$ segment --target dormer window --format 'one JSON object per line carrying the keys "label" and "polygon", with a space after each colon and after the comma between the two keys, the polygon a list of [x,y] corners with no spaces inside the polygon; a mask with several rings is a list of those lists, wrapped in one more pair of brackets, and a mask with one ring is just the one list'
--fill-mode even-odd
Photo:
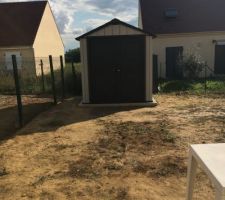
{"label": "dormer window", "polygon": [[173,8],[167,8],[169,9],[165,9],[164,14],[165,18],[172,19],[177,18],[178,14],[178,13],[177,9]]}

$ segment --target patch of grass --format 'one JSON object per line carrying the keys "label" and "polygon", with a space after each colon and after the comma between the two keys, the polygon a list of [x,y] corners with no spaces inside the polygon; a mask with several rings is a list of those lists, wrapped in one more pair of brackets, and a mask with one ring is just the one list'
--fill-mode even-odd
{"label": "patch of grass", "polygon": [[128,193],[128,189],[126,188],[120,188],[116,190],[118,191],[117,192],[116,199],[119,200],[125,200],[129,198]]}
{"label": "patch of grass", "polygon": [[200,94],[205,92],[205,88],[206,88],[206,92],[219,93],[225,92],[225,79],[223,78],[219,78],[221,79],[209,79],[205,81],[204,79],[194,80],[179,80],[165,81],[161,81],[160,84],[160,88],[161,92],[167,93],[174,92],[181,92],[198,93],[196,94],[200,93]]}
{"label": "patch of grass", "polygon": [[103,199],[114,200],[126,200],[130,199],[129,196],[129,189],[125,187],[113,187],[111,188],[107,191],[106,192],[107,194],[103,195],[106,197]]}
{"label": "patch of grass", "polygon": [[48,180],[48,176],[42,176],[38,177],[38,178],[32,185],[32,186],[36,186],[41,185],[46,181],[47,178]]}
{"label": "patch of grass", "polygon": [[158,160],[154,159],[154,158],[147,161],[135,161],[132,166],[133,171],[136,173],[145,174],[155,177],[165,177],[173,175],[180,175],[182,176],[186,174],[187,169],[184,160],[186,160],[182,157],[176,156],[174,154],[174,157],[167,157],[169,156],[162,157]]}
{"label": "patch of grass", "polygon": [[113,152],[120,154],[124,154],[127,150],[131,149],[135,149],[138,151],[144,151],[154,145],[158,143],[175,143],[176,135],[171,132],[168,128],[167,121],[163,119],[156,123],[146,122],[134,122],[130,121],[126,122],[105,121],[98,122],[105,127],[102,131],[104,136],[99,139],[96,147],[98,152],[105,153],[107,149],[109,154]]}
{"label": "patch of grass", "polygon": [[113,171],[118,171],[123,169],[123,163],[121,163],[114,161],[110,161],[112,162],[107,162],[104,167],[104,169],[110,170]]}
{"label": "patch of grass", "polygon": [[225,141],[225,130],[221,130],[221,133],[219,134],[217,138],[215,138],[215,142],[220,143],[224,143]]}
{"label": "patch of grass", "polygon": [[3,194],[9,194],[7,193],[11,192],[11,187],[10,189],[7,185],[6,187],[6,184],[2,183],[1,185],[0,183],[0,192],[1,196]]}
{"label": "patch of grass", "polygon": [[149,173],[150,174],[154,176],[161,177],[166,177],[174,175],[180,176],[185,176],[187,171],[187,168],[184,161],[184,158],[179,157],[175,156],[173,157],[175,158],[169,158],[169,157],[164,158],[159,162],[155,165],[155,168],[152,168]]}
{"label": "patch of grass", "polygon": [[10,173],[7,172],[5,167],[1,167],[3,168],[0,168],[0,177],[8,175]]}
{"label": "patch of grass", "polygon": [[182,91],[186,91],[192,89],[192,85],[189,83],[185,81],[169,81],[165,82],[162,82],[160,85],[161,91],[164,92],[169,92]]}
{"label": "patch of grass", "polygon": [[[39,76],[37,76],[29,74],[19,74],[19,78],[21,93],[24,94],[39,94],[43,93],[42,88],[42,78]],[[12,72],[2,71],[0,71],[0,93],[3,94],[15,94],[15,83],[14,76]],[[46,93],[49,93],[51,90],[51,83],[48,77],[48,75],[46,75],[45,80],[45,85]]]}
{"label": "patch of grass", "polygon": [[150,168],[151,167],[147,164],[143,162],[139,161],[135,161],[132,167],[134,172],[136,173],[140,173],[143,174],[147,173]]}
{"label": "patch of grass", "polygon": [[40,195],[40,200],[46,200],[46,199],[50,200],[54,200],[55,198],[55,196],[49,192],[47,191],[42,191]]}
{"label": "patch of grass", "polygon": [[184,164],[185,163],[180,160],[176,160],[178,161],[171,160],[173,161],[167,161],[162,163],[161,166],[153,171],[154,174],[159,177],[163,177],[173,175],[185,175],[187,170]]}
{"label": "patch of grass", "polygon": [[99,173],[97,168],[94,167],[94,164],[95,158],[91,157],[84,157],[76,161],[74,161],[69,163],[69,169],[67,173],[67,175],[73,178],[82,179],[90,179],[98,177],[100,173]]}
{"label": "patch of grass", "polygon": [[175,143],[176,137],[177,136],[168,130],[164,130],[162,133],[162,138],[163,142],[171,143]]}
{"label": "patch of grass", "polygon": [[[43,91],[42,86],[43,85],[42,78],[41,76],[36,76],[32,74],[25,71],[20,74],[19,73],[19,78],[21,90],[22,95],[23,94],[41,94],[43,93],[50,94],[52,93],[51,78],[51,73],[45,74],[44,79],[45,91]],[[75,76],[73,75],[72,68],[72,64],[68,62],[65,66],[64,71],[65,86],[66,94],[70,94],[81,95],[81,65],[80,63],[74,64],[75,68]],[[15,86],[14,77],[13,73],[2,69],[0,69],[0,93],[3,94],[15,94]],[[61,83],[61,73],[60,69],[54,71],[57,94],[60,95],[62,86]]]}
{"label": "patch of grass", "polygon": [[0,93],[4,93],[8,92],[15,93],[15,86],[14,79],[12,73],[5,73],[2,71],[0,71]]}
{"label": "patch of grass", "polygon": [[163,142],[171,143],[175,143],[176,137],[176,135],[170,131],[167,127],[168,125],[166,121],[167,120],[162,119],[164,120],[162,120],[159,122],[160,130],[160,135]]}
{"label": "patch of grass", "polygon": [[[76,63],[74,64],[75,70],[75,77],[72,70],[72,64],[70,63],[66,63],[64,70],[65,88],[65,93],[67,94],[71,94],[80,96],[82,92],[81,74],[81,65],[80,63]],[[61,91],[61,72],[62,71],[58,70],[56,71],[55,72],[56,80],[58,80],[56,84],[57,92],[58,93],[62,92]]]}
{"label": "patch of grass", "polygon": [[75,148],[75,145],[61,144],[56,144],[58,145],[53,145],[49,147],[53,147],[56,151],[60,151],[64,150],[68,148]]}

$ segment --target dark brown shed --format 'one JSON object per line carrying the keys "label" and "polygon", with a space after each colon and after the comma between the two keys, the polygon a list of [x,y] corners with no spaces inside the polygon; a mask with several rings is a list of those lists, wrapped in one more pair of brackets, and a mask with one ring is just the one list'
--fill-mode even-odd
{"label": "dark brown shed", "polygon": [[82,77],[83,97],[83,104],[105,104],[138,103],[153,103],[152,88],[152,39],[154,35],[148,32],[146,32],[136,27],[130,25],[117,19],[113,19],[113,20],[77,38],[81,44]]}

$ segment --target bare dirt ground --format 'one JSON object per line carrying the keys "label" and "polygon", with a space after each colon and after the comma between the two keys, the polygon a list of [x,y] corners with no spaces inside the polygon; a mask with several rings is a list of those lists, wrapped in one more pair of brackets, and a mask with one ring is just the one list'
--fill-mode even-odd
{"label": "bare dirt ground", "polygon": [[[18,130],[19,126],[18,114],[16,96],[14,95],[0,95],[0,140],[10,136],[12,135]],[[52,102],[51,98],[44,97],[32,95],[24,95],[23,97],[22,95],[22,99],[24,118],[24,122],[25,124],[31,120],[34,117],[40,113],[44,111],[50,107]]]}
{"label": "bare dirt ground", "polygon": [[[77,100],[70,99],[47,112],[43,113],[29,124],[13,138],[2,142],[0,146],[0,199],[42,199],[115,200],[138,200],[142,199],[157,200],[183,200],[185,196],[188,146],[191,143],[206,143],[225,142],[225,97],[203,97],[183,95],[160,95],[155,97],[160,104],[154,108],[77,108]],[[194,199],[205,200],[214,199],[213,189],[203,171],[198,171],[197,182]]]}

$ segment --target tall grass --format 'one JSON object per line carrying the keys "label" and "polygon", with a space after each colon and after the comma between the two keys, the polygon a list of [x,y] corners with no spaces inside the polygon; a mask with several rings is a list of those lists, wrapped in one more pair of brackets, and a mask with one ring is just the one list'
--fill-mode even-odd
{"label": "tall grass", "polygon": [[15,85],[14,80],[13,73],[9,72],[5,72],[0,70],[0,93],[14,93],[15,91]]}
{"label": "tall grass", "polygon": [[[65,93],[69,95],[76,95],[80,96],[82,92],[81,74],[81,64],[74,64],[75,68],[75,76],[73,75],[72,68],[72,64],[70,63],[66,63],[64,70],[65,88]],[[61,91],[61,72],[60,70],[56,70],[55,73],[56,85],[57,93],[60,93]],[[48,80],[52,80],[50,78],[50,75],[48,75]]]}
{"label": "tall grass", "polygon": [[[21,89],[21,93],[24,94],[41,94],[43,93],[50,94],[52,93],[52,89],[51,74],[49,73],[44,76],[44,79],[45,91],[43,91],[43,86],[42,77],[29,74],[27,75],[19,74],[19,78]],[[75,76],[73,75],[72,70],[72,65],[71,63],[67,63],[64,69],[65,89],[66,94],[72,95],[81,95],[81,65],[79,64],[75,64]],[[12,71],[6,71],[0,70],[0,93],[3,94],[15,94],[15,87],[14,76]],[[55,81],[57,92],[59,95],[61,91],[61,72],[59,69],[54,71]]]}

